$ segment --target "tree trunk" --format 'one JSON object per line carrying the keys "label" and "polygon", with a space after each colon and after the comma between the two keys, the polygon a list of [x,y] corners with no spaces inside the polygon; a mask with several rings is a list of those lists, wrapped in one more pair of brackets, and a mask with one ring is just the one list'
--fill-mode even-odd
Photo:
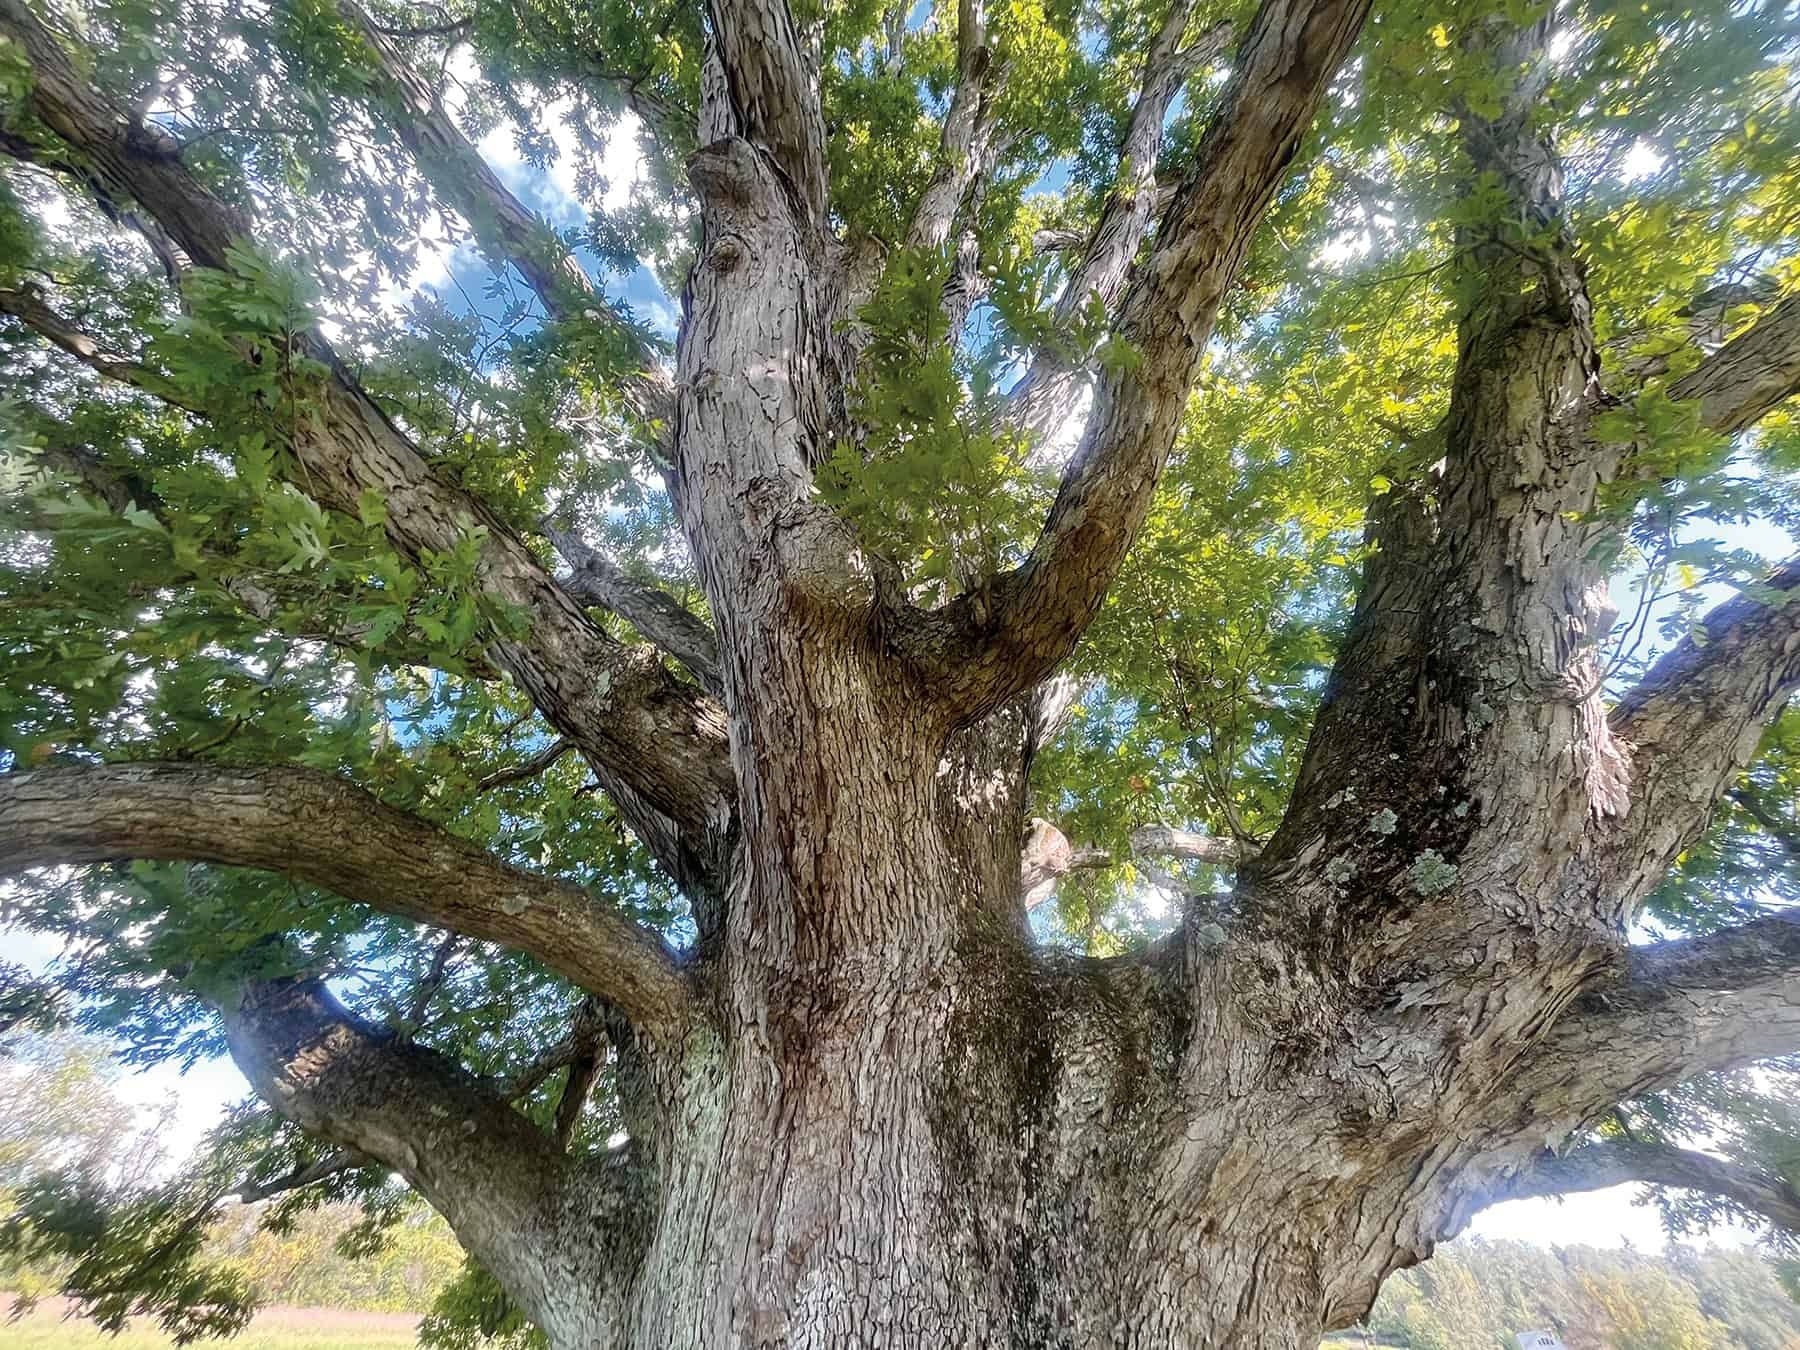
{"label": "tree trunk", "polygon": [[[704,226],[684,305],[673,432],[681,518],[718,628],[718,682],[729,729],[736,812],[722,913],[692,972],[703,1010],[653,1047],[647,1129],[634,1132],[643,1251],[619,1266],[594,1315],[528,1309],[559,1345],[751,1350],[923,1350],[927,1347],[1303,1347],[1366,1310],[1387,1272],[1420,1259],[1467,1215],[1472,1182],[1543,1146],[1505,1096],[1516,1062],[1614,955],[1625,885],[1590,843],[1626,807],[1627,767],[1607,728],[1591,655],[1606,620],[1604,587],[1567,521],[1590,506],[1603,461],[1584,452],[1593,356],[1580,270],[1558,237],[1528,266],[1485,248],[1489,298],[1465,317],[1445,480],[1410,600],[1372,585],[1377,602],[1414,626],[1356,632],[1282,831],[1240,874],[1230,937],[1196,917],[1142,957],[1092,963],[1031,946],[1018,903],[1026,773],[1045,718],[1029,689],[1054,670],[1104,594],[1104,578],[1142,514],[1225,285],[1256,218],[1361,10],[1352,4],[1285,27],[1279,5],[1260,18],[1239,58],[1280,97],[1218,131],[1201,157],[1258,165],[1254,186],[1221,170],[1174,204],[1166,230],[1194,250],[1139,278],[1124,325],[1146,356],[1130,381],[1101,390],[1089,440],[1134,440],[1143,468],[1071,468],[1031,565],[943,614],[919,615],[812,489],[812,470],[847,433],[843,279],[821,219],[817,127],[770,95],[795,48],[774,2],[715,12],[730,98],[706,115],[720,133],[690,163]],[[1519,116],[1472,132],[1471,153],[1541,219],[1556,220],[1558,170]]]}
{"label": "tree trunk", "polygon": [[[521,1092],[348,1015],[318,978],[252,979],[216,994],[234,1056],[266,1101],[310,1133],[404,1175],[559,1350],[1169,1350],[1193,1346],[1300,1349],[1365,1312],[1388,1273],[1422,1259],[1494,1194],[1528,1192],[1566,1139],[1623,1100],[1800,1042],[1800,923],[1780,918],[1628,953],[1631,913],[1751,755],[1757,731],[1800,685],[1800,609],[1749,595],[1720,609],[1608,715],[1595,652],[1612,616],[1594,549],[1598,492],[1626,457],[1594,430],[1603,403],[1583,268],[1561,219],[1561,170],[1536,127],[1549,28],[1477,23],[1459,46],[1508,73],[1498,111],[1458,113],[1473,180],[1504,186],[1504,220],[1458,239],[1466,300],[1440,467],[1375,504],[1372,557],[1282,825],[1264,847],[1230,841],[1236,890],[1142,953],[1089,961],[1032,944],[1020,895],[1028,768],[1068,699],[1055,677],[1098,610],[1152,502],[1225,294],[1367,11],[1363,0],[1264,0],[1237,43],[1232,74],[1165,207],[1150,172],[1170,99],[1224,35],[1183,43],[1191,7],[1173,6],[1148,57],[1121,183],[1075,272],[1074,304],[1099,296],[1131,358],[1097,371],[1094,407],[1031,553],[937,609],[923,609],[815,490],[817,465],[855,441],[856,296],[872,281],[865,243],[835,233],[815,35],[779,0],[715,0],[691,174],[702,223],[671,380],[647,351],[623,401],[648,421],[707,601],[709,620],[589,559],[574,590],[424,455],[315,332],[297,339],[324,372],[315,408],[286,445],[309,493],[349,514],[373,494],[393,548],[414,561],[459,548],[480,521],[478,585],[521,618],[490,650],[695,904],[697,941],[680,953],[582,888],[524,872],[314,769],[139,762],[12,771],[0,781],[0,870],[162,857],[269,869],[536,959],[592,996],[560,1067],[591,1080],[602,1018],[629,1142],[596,1158],[564,1148],[579,1096],[543,1131],[514,1107]],[[170,133],[103,96],[21,0],[0,0],[0,29],[29,59],[28,105],[116,198],[140,202],[195,264],[226,268],[250,223],[191,175]],[[400,140],[563,322],[598,304],[578,266],[535,261],[540,231],[416,80],[391,72],[370,86],[419,123]],[[1737,431],[1800,387],[1800,308],[1791,300],[1677,382],[1710,430]],[[943,172],[923,197],[914,242],[949,242],[984,188],[985,23],[966,2]],[[1591,1174],[1701,1178],[1770,1213],[1800,1199],[1716,1160],[1588,1153]],[[0,305],[106,378],[159,387],[15,290]],[[1074,385],[1059,356],[1040,352],[1014,408],[1023,425],[1057,414]],[[615,642],[581,602],[605,603],[665,650]],[[1799,560],[1765,589],[1800,588]]]}
{"label": "tree trunk", "polygon": [[[1319,1335],[1335,1189],[1295,1167],[1319,1151],[1324,1119],[1297,1123],[1291,1099],[1253,1083],[1256,1049],[1195,1025],[1182,1012],[1179,948],[1105,976],[1083,962],[1030,951],[1016,927],[995,921],[1002,897],[974,890],[949,841],[961,831],[933,808],[933,773],[917,759],[869,755],[886,770],[879,831],[833,830],[824,810],[780,822],[817,866],[807,885],[743,886],[733,902],[765,904],[774,931],[793,925],[796,958],[774,959],[767,944],[732,952],[718,973],[726,1036],[693,1036],[683,1050],[650,1192],[661,1196],[639,1276],[624,1297],[622,1345],[812,1348],[1311,1346]],[[1182,1128],[1183,1071],[1229,1043],[1218,1063],[1220,1097],[1205,1123]],[[554,1313],[540,1319],[560,1345],[614,1344],[557,1333]]]}

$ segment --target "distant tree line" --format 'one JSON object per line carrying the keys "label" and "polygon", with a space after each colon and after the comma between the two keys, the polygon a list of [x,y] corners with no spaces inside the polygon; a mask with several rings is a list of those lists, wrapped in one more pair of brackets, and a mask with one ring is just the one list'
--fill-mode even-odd
{"label": "distant tree line", "polygon": [[375,1232],[365,1232],[360,1206],[339,1203],[325,1206],[297,1215],[284,1231],[273,1231],[260,1223],[260,1206],[240,1206],[214,1228],[208,1243],[218,1257],[238,1267],[254,1289],[258,1304],[424,1313],[460,1269],[464,1253],[443,1219],[419,1205],[398,1222]]}
{"label": "distant tree line", "polygon": [[1800,1350],[1800,1307],[1789,1297],[1771,1264],[1753,1250],[1698,1249],[1672,1244],[1664,1254],[1576,1246],[1547,1249],[1520,1242],[1471,1239],[1444,1248],[1428,1262],[1387,1282],[1364,1327],[1372,1342],[1418,1350],[1516,1350],[1513,1332],[1554,1327],[1571,1350]]}

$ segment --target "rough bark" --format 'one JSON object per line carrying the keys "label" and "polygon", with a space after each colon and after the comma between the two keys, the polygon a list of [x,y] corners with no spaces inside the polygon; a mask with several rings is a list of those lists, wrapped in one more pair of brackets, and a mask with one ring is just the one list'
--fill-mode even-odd
{"label": "rough bark", "polygon": [[1742,430],[1800,390],[1800,297],[1789,297],[1700,363],[1693,371],[1669,385],[1668,394],[1676,400],[1699,400],[1698,417],[1703,426],[1727,435]]}
{"label": "rough bark", "polygon": [[1530,1064],[1517,1073],[1510,1091],[1558,1138],[1618,1102],[1646,1094],[1703,1071],[1728,1068],[1791,1051],[1800,1028],[1800,984],[1793,975],[1800,958],[1800,914],[1785,911],[1713,935],[1634,948],[1622,955],[1623,977],[1599,978],[1540,1044]]}
{"label": "rough bark", "polygon": [[1620,833],[1620,866],[1634,869],[1636,881],[1661,875],[1682,848],[1698,834],[1733,778],[1728,769],[1748,762],[1764,726],[1800,687],[1800,559],[1793,559],[1747,593],[1713,611],[1703,622],[1701,635],[1685,638],[1665,655],[1611,713],[1612,733],[1635,748],[1633,793],[1639,803],[1638,828]]}
{"label": "rough bark", "polygon": [[502,865],[479,849],[326,773],[294,767],[232,768],[204,763],[149,763],[49,768],[0,776],[0,873],[53,864],[149,859],[217,862],[276,871],[401,916],[524,950],[586,988],[617,1001],[648,1029],[678,1024],[688,994],[673,957],[662,942],[578,888]]}
{"label": "rough bark", "polygon": [[991,170],[1000,146],[996,143],[993,116],[994,101],[1005,79],[1004,67],[998,68],[988,40],[986,10],[982,0],[959,0],[957,15],[957,81],[940,135],[939,165],[916,203],[905,242],[913,247],[937,247],[949,240],[958,216],[972,190]]}
{"label": "rough bark", "polygon": [[[1603,407],[1581,261],[1562,218],[1560,167],[1533,119],[1550,30],[1483,24],[1467,42],[1515,82],[1496,114],[1460,117],[1469,177],[1502,182],[1518,218],[1458,240],[1468,288],[1441,475],[1402,485],[1373,512],[1377,548],[1285,822],[1266,845],[1141,830],[1133,851],[1235,867],[1229,927],[1195,906],[1167,941],[1119,960],[1078,960],[1030,946],[1021,917],[1035,890],[1098,858],[1026,816],[1028,767],[1067,705],[1068,682],[1050,679],[1095,613],[1146,513],[1222,299],[1367,10],[1359,0],[1266,0],[1246,30],[1216,114],[1139,267],[1130,268],[1159,197],[1147,175],[1169,99],[1204,49],[1177,3],[1150,52],[1118,189],[1077,269],[1139,356],[1102,379],[1086,432],[1027,563],[935,613],[899,600],[813,485],[813,470],[845,427],[847,244],[833,237],[814,43],[782,0],[715,0],[692,174],[703,238],[685,296],[665,449],[711,623],[558,538],[576,572],[566,584],[428,463],[311,334],[303,340],[327,367],[318,420],[292,447],[320,499],[343,510],[381,493],[394,547],[414,557],[483,522],[482,585],[532,620],[493,652],[562,737],[509,782],[574,747],[695,904],[700,939],[683,959],[576,889],[515,870],[337,780],[297,771],[144,764],[34,771],[0,779],[0,868],[161,856],[275,869],[376,907],[523,950],[605,1000],[513,1083],[481,1083],[409,1040],[358,1023],[313,979],[248,983],[217,996],[235,1057],[272,1105],[355,1158],[396,1168],[440,1210],[560,1350],[914,1350],[941,1347],[1310,1347],[1493,1198],[1635,1171],[1787,1215],[1791,1197],[1688,1157],[1553,1152],[1623,1097],[1800,1044],[1793,918],[1628,953],[1624,925],[1679,844],[1699,828],[1798,677],[1791,571],[1716,615],[1608,717],[1593,655],[1611,614],[1592,552],[1596,490],[1630,455],[1590,431]],[[19,0],[0,0],[0,24],[33,64],[32,106],[114,195],[136,201],[193,266],[221,266],[250,223],[191,179],[171,145],[93,87]],[[533,252],[539,233],[371,29],[383,65],[377,92],[438,189],[559,305],[586,282]],[[1790,301],[1676,383],[1708,426],[1735,431],[1793,390],[1796,342]],[[988,158],[981,113],[993,80],[977,6],[964,5],[944,171],[918,208],[918,242],[947,242]],[[561,1147],[603,1055],[611,1054],[631,1143],[590,1162]],[[103,374],[153,392],[154,373],[59,326],[50,309],[33,326]],[[508,1103],[568,1070],[554,1129],[536,1130]],[[626,618],[657,647],[613,644],[581,609],[587,598]]]}

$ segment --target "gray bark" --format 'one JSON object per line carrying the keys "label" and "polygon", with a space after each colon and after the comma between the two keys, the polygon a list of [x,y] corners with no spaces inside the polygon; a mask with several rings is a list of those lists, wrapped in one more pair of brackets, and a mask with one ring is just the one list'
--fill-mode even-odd
{"label": "gray bark", "polygon": [[[567,1069],[575,1102],[610,1045],[632,1141],[596,1161],[565,1153],[572,1106],[540,1131],[508,1104],[521,1084],[482,1083],[430,1052],[353,1019],[313,980],[251,982],[218,995],[233,1053],[267,1101],[351,1157],[399,1169],[561,1350],[1309,1347],[1494,1197],[1652,1162],[1546,1154],[1623,1097],[1800,1044],[1795,925],[1782,921],[1627,956],[1630,913],[1746,762],[1758,728],[1800,684],[1794,606],[1738,601],[1609,716],[1594,662],[1611,610],[1592,557],[1594,493],[1631,455],[1590,432],[1601,394],[1581,264],[1561,218],[1560,168],[1529,118],[1548,30],[1483,29],[1474,45],[1521,78],[1496,117],[1462,117],[1470,174],[1497,175],[1529,229],[1461,240],[1472,276],[1440,478],[1403,486],[1375,509],[1375,555],[1285,822],[1265,845],[1156,829],[1133,849],[1236,867],[1231,927],[1195,912],[1154,949],[1106,962],[1034,950],[1022,922],[1034,890],[1092,859],[1027,814],[1026,775],[1068,693],[1051,678],[1099,607],[1148,508],[1223,297],[1368,7],[1357,0],[1266,0],[1246,31],[1214,118],[1136,273],[1162,111],[1199,51],[1178,3],[1150,53],[1122,183],[1080,265],[1141,359],[1101,380],[1091,421],[1027,563],[935,612],[909,606],[814,490],[813,470],[841,434],[856,339],[840,322],[857,279],[832,231],[816,56],[783,0],[717,0],[691,174],[703,229],[672,381],[656,385],[675,502],[713,622],[585,557],[568,585],[420,456],[314,334],[303,340],[328,369],[317,420],[291,446],[320,500],[344,510],[377,491],[402,554],[453,547],[470,521],[486,524],[481,584],[532,621],[493,652],[693,899],[701,940],[681,956],[581,891],[513,869],[325,775],[187,764],[44,769],[0,779],[0,869],[136,857],[208,860],[278,870],[385,910],[528,952],[601,1000],[527,1078]],[[252,224],[189,177],[173,147],[91,86],[20,0],[0,0],[0,28],[32,62],[31,107],[113,192],[136,200],[192,265],[219,267]],[[441,194],[556,307],[583,303],[582,284],[376,35],[377,96]],[[1686,377],[1706,424],[1734,431],[1800,385],[1790,301]],[[914,218],[920,242],[946,242],[987,164],[980,9],[967,4],[945,167]],[[155,394],[156,377],[15,297],[10,310],[100,373]],[[588,598],[629,619],[656,647],[615,644],[583,612]],[[1697,1185],[1706,1169],[1661,1159],[1662,1176]]]}
{"label": "gray bark", "polygon": [[0,873],[53,864],[138,859],[209,861],[276,871],[397,915],[527,951],[581,986],[604,992],[629,1009],[646,1029],[680,1024],[687,989],[666,946],[580,889],[501,864],[483,851],[330,775],[296,767],[241,769],[208,764],[143,762],[106,766],[39,769],[0,777]]}

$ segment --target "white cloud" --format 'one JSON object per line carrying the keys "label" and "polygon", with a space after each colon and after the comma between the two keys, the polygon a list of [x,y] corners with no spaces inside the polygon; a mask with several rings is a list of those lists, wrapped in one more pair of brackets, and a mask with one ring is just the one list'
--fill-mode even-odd
{"label": "white cloud", "polygon": [[[546,171],[526,163],[519,154],[511,126],[495,127],[476,146],[507,187],[561,228],[581,224],[588,212],[577,194],[577,168],[582,152],[566,121],[574,103],[563,98],[547,104],[543,110],[544,126],[558,152]],[[610,130],[598,167],[607,187],[598,205],[611,212],[630,203],[633,190],[645,180],[645,162],[639,147],[640,122],[631,112],[624,112]]]}

